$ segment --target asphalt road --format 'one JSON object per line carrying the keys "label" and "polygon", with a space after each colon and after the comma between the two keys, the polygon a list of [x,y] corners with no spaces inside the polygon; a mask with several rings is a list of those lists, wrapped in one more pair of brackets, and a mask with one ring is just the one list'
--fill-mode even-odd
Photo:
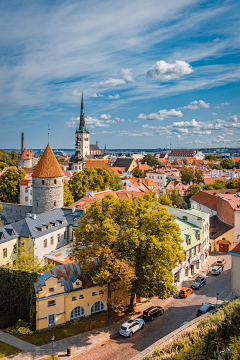
{"label": "asphalt road", "polygon": [[[211,256],[208,260],[204,267],[206,270],[208,265],[212,266],[217,258],[226,258],[226,264],[222,273],[218,276],[206,275],[207,280],[206,285],[199,290],[194,290],[192,294],[186,299],[182,299],[175,296],[169,300],[160,300],[156,298],[151,300],[151,304],[163,306],[165,310],[164,315],[157,318],[153,321],[146,322],[146,325],[144,329],[135,333],[131,339],[117,335],[103,344],[94,348],[88,352],[80,355],[75,359],[82,360],[128,360],[174,330],[186,320],[192,320],[196,317],[196,313],[199,307],[205,302],[210,302],[216,305],[216,294],[219,293],[218,299],[218,304],[225,300],[229,295],[231,291],[231,256],[226,254]],[[186,281],[182,286],[188,286],[193,282],[193,278]],[[205,276],[206,271],[202,271],[200,274]],[[145,307],[149,306],[148,302]]]}

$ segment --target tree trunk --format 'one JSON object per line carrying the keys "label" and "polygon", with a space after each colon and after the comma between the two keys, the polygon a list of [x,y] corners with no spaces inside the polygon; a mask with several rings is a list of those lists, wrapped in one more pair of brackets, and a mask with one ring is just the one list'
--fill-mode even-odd
{"label": "tree trunk", "polygon": [[133,307],[133,303],[135,296],[135,294],[131,294],[130,301],[130,305],[129,303],[128,310],[129,312],[133,312],[134,308]]}
{"label": "tree trunk", "polygon": [[109,283],[108,284],[108,292],[107,307],[107,324],[108,326],[112,324],[111,313],[111,287]]}

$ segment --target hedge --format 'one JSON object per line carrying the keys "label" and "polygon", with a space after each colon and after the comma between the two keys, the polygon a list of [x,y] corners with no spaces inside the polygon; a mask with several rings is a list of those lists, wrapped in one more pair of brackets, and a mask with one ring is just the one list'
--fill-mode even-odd
{"label": "hedge", "polygon": [[37,273],[21,271],[22,270],[14,270],[6,268],[0,268],[0,308],[4,309],[5,311],[14,313],[18,319],[22,319],[31,324],[31,327],[34,331],[36,320],[36,297],[34,287],[34,282],[36,282],[38,278],[38,274]]}

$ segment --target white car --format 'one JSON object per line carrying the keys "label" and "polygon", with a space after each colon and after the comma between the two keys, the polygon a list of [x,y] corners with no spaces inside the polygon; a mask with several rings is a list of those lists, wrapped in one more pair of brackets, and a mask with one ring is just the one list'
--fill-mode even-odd
{"label": "white car", "polygon": [[126,337],[130,337],[131,338],[133,334],[134,333],[139,330],[144,328],[145,324],[144,320],[143,320],[139,318],[135,318],[137,319],[129,320],[121,325],[119,332],[119,334]]}
{"label": "white car", "polygon": [[222,267],[220,266],[214,266],[212,269],[211,274],[214,275],[219,275],[221,273],[222,269]]}

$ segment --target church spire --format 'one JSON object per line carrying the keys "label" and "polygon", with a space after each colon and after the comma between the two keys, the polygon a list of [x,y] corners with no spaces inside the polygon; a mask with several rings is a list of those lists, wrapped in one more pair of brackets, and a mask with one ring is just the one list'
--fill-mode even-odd
{"label": "church spire", "polygon": [[85,124],[84,106],[83,101],[83,92],[82,90],[81,104],[80,117],[80,121],[79,130],[82,131],[86,131]]}

